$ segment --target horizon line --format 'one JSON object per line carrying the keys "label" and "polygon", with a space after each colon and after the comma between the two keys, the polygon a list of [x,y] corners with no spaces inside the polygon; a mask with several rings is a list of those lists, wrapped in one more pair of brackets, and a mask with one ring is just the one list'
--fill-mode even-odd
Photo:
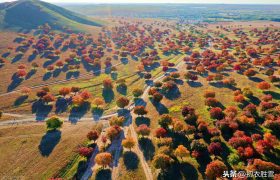
{"label": "horizon line", "polygon": [[89,2],[90,3],[86,2],[61,2],[63,3],[57,2],[52,2],[52,4],[83,4],[87,5],[91,4],[104,5],[111,5],[109,4],[116,5],[121,4],[123,5],[128,4],[126,5],[137,4],[156,4],[154,5],[161,4],[174,4],[178,5],[183,4],[181,5],[189,4],[206,5],[280,5],[280,3],[270,3],[272,4],[266,3],[193,3],[186,3],[180,2],[176,3],[176,2],[169,3],[163,2],[164,3],[157,2],[159,3],[140,2],[132,2],[126,3],[128,2],[111,3],[107,3]]}

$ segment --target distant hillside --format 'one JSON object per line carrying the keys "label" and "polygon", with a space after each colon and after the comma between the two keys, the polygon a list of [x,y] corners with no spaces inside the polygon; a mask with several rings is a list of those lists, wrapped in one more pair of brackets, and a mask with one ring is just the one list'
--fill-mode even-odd
{"label": "distant hillside", "polygon": [[37,0],[20,0],[15,2],[5,3],[0,3],[0,28],[21,29],[32,29],[36,28],[41,25],[47,23],[56,29],[60,29],[63,27],[69,27],[75,30],[78,30],[80,25],[82,24],[94,26],[102,26],[102,23],[91,20],[84,16],[70,11],[55,5],[41,1]]}

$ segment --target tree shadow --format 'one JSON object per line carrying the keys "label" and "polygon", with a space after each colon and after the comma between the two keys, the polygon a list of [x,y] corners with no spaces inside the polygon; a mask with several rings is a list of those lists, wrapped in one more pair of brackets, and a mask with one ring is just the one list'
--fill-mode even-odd
{"label": "tree shadow", "polygon": [[102,70],[101,71],[101,66],[99,65],[95,65],[97,66],[93,66],[93,73],[95,76],[99,76],[100,75]]}
{"label": "tree shadow", "polygon": [[9,52],[7,52],[3,54],[2,55],[3,58],[7,58],[11,53]]}
{"label": "tree shadow", "polygon": [[249,77],[248,79],[254,82],[260,82],[265,81],[263,79],[256,77]]}
{"label": "tree shadow", "polygon": [[33,54],[35,53],[31,54],[28,58],[28,62],[32,62],[37,56],[37,54]]}
{"label": "tree shadow", "polygon": [[143,152],[144,156],[146,160],[152,160],[154,156],[155,152],[155,147],[150,139],[146,138],[143,138],[139,139],[139,146]]}
{"label": "tree shadow", "polygon": [[198,176],[198,172],[196,168],[191,164],[187,162],[182,162],[184,163],[181,163],[179,167],[181,171],[184,178],[190,180],[195,180],[199,179]]}
{"label": "tree shadow", "polygon": [[164,114],[168,114],[169,112],[168,108],[163,104],[159,102],[154,102],[156,101],[151,100],[152,105],[153,104],[157,111],[160,115]]}
{"label": "tree shadow", "polygon": [[56,114],[60,114],[66,112],[68,108],[69,102],[68,100],[62,97],[59,97],[56,102],[55,106],[56,108],[55,112]]}
{"label": "tree shadow", "polygon": [[273,99],[280,100],[280,93],[273,91],[265,91],[264,94],[268,94],[272,95]]}
{"label": "tree shadow", "polygon": [[118,73],[117,72],[113,72],[111,73],[111,77],[113,80],[117,80],[118,76]]}
{"label": "tree shadow", "polygon": [[223,88],[224,86],[225,85],[221,82],[210,82],[209,85],[210,85],[217,88]]}
{"label": "tree shadow", "polygon": [[127,95],[127,87],[118,86],[117,88],[117,92],[118,92],[123,95]]}
{"label": "tree shadow", "polygon": [[32,70],[27,73],[29,74],[27,74],[25,79],[27,80],[30,79],[34,74],[35,76],[36,71],[37,70]]}
{"label": "tree shadow", "polygon": [[122,65],[123,64],[125,65],[128,64],[129,60],[128,62],[128,58],[121,58]]}
{"label": "tree shadow", "polygon": [[11,62],[12,64],[17,62],[21,60],[23,56],[23,54],[19,54],[17,55],[13,58]]}
{"label": "tree shadow", "polygon": [[249,99],[250,102],[258,106],[260,103],[261,102],[259,98],[255,96],[250,96]]}
{"label": "tree shadow", "polygon": [[12,81],[10,85],[8,86],[7,91],[10,92],[17,88],[21,83],[22,83],[23,79],[18,77],[16,74],[17,73],[15,73],[12,78]]}
{"label": "tree shadow", "polygon": [[76,79],[80,76],[80,72],[79,71],[75,71],[75,72],[70,71],[66,73],[66,79],[68,80],[72,78],[72,77]]}
{"label": "tree shadow", "polygon": [[59,58],[59,56],[56,56],[50,59],[50,60],[45,62],[43,65],[44,68],[49,67],[47,66],[51,65],[56,62]]}
{"label": "tree shadow", "polygon": [[86,103],[81,104],[83,105],[77,106],[72,107],[71,112],[70,110],[69,120],[72,124],[76,124],[90,109],[90,103],[88,102],[84,102]]}
{"label": "tree shadow", "polygon": [[47,157],[51,154],[53,150],[59,142],[61,138],[61,131],[56,130],[54,131],[48,131],[42,138],[39,146],[38,147],[40,152],[42,156]]}
{"label": "tree shadow", "polygon": [[146,117],[136,117],[135,122],[137,126],[139,126],[143,124],[148,125],[146,126],[150,126],[150,118]]}
{"label": "tree shadow", "polygon": [[167,92],[163,93],[166,98],[170,100],[174,100],[180,97],[181,97],[181,93],[178,87],[176,86]]}
{"label": "tree shadow", "polygon": [[100,119],[102,116],[104,112],[104,110],[100,108],[93,108],[92,112],[93,118],[96,122],[97,121],[100,120]]}
{"label": "tree shadow", "polygon": [[43,81],[47,81],[48,80],[52,77],[52,73],[50,72],[46,72],[43,77]]}
{"label": "tree shadow", "polygon": [[202,153],[204,154],[203,155],[197,159],[197,161],[200,165],[199,167],[199,171],[202,173],[204,173],[206,169],[206,167],[211,161],[211,159],[207,151],[206,151]]}
{"label": "tree shadow", "polygon": [[106,103],[111,103],[113,101],[114,97],[115,97],[114,92],[112,89],[103,89],[102,95]]}
{"label": "tree shadow", "polygon": [[62,71],[62,69],[55,69],[53,72],[53,77],[58,77]]}
{"label": "tree shadow", "polygon": [[112,173],[110,169],[102,169],[100,170],[96,173],[96,175],[95,180],[112,180]]}
{"label": "tree shadow", "polygon": [[84,174],[85,170],[86,172],[87,166],[87,161],[85,160],[83,160],[79,162],[78,165],[77,171],[74,176],[74,179],[81,179]]}
{"label": "tree shadow", "polygon": [[153,86],[154,83],[153,80],[145,80],[146,85],[151,86]]}
{"label": "tree shadow", "polygon": [[19,97],[15,100],[14,105],[15,106],[17,106],[15,107],[22,105],[28,98],[28,96],[26,95],[24,95]]}
{"label": "tree shadow", "polygon": [[36,120],[39,121],[44,121],[48,116],[48,115],[51,111],[53,107],[52,105],[45,105],[43,101],[41,99],[36,101],[32,104],[32,114],[35,114],[36,116]]}
{"label": "tree shadow", "polygon": [[146,107],[147,103],[141,98],[135,98],[134,101],[135,106],[142,106]]}
{"label": "tree shadow", "polygon": [[182,173],[180,171],[180,164],[176,163],[174,163],[170,165],[165,171],[161,171],[158,176],[157,179],[158,180],[173,180],[175,176],[176,178],[176,180],[180,180],[184,179],[182,177]]}
{"label": "tree shadow", "polygon": [[131,151],[128,151],[124,153],[123,158],[124,164],[127,170],[132,170],[132,171],[137,169],[139,164],[139,159],[136,153],[135,153]]}
{"label": "tree shadow", "polygon": [[222,150],[220,157],[221,155],[221,157],[225,163],[225,165],[229,168],[227,169],[232,169],[231,165],[228,163],[228,157],[230,154],[230,150],[227,145],[223,142],[221,142],[222,147],[223,151]]}
{"label": "tree shadow", "polygon": [[178,85],[183,85],[184,83],[184,81],[180,79],[175,79],[174,82]]}

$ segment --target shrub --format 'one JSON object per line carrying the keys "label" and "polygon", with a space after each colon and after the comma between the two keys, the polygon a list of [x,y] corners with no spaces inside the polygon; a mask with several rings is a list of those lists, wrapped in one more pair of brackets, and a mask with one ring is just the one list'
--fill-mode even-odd
{"label": "shrub", "polygon": [[115,125],[116,126],[113,126],[109,127],[106,133],[107,137],[111,140],[112,140],[118,136],[121,131],[121,128],[120,127]]}
{"label": "shrub", "polygon": [[233,165],[238,165],[241,161],[240,157],[238,157],[240,156],[234,153],[231,153],[228,157],[228,162]]}
{"label": "shrub", "polygon": [[125,122],[125,117],[121,116],[120,117],[114,116],[110,119],[110,122],[109,122],[111,126],[123,126],[124,120]]}
{"label": "shrub", "polygon": [[84,100],[80,95],[76,95],[72,97],[72,101],[73,105],[77,106],[81,106],[84,102]]}
{"label": "shrub", "polygon": [[211,162],[207,165],[205,173],[207,177],[207,178],[212,179],[216,179],[222,177],[223,173],[227,170],[227,166],[222,162],[218,160],[216,160]]}
{"label": "shrub", "polygon": [[249,98],[253,96],[253,92],[249,89],[251,88],[244,88],[243,90],[243,94],[244,96]]}
{"label": "shrub", "polygon": [[272,101],[273,97],[272,95],[268,94],[266,95],[265,95],[262,97],[262,101],[267,102]]}
{"label": "shrub", "polygon": [[274,107],[274,104],[269,102],[265,102],[263,100],[260,104],[261,110],[264,111],[271,109]]}
{"label": "shrub", "polygon": [[245,71],[244,74],[245,76],[250,77],[255,76],[256,75],[256,71],[252,69],[249,69]]}
{"label": "shrub", "polygon": [[266,171],[274,171],[274,173],[279,173],[280,171],[280,166],[277,165],[273,163],[264,161],[260,159],[254,159],[252,164],[248,166],[248,170],[253,171],[259,171],[257,172]]}
{"label": "shrub", "polygon": [[21,89],[21,93],[24,95],[29,95],[31,92],[31,88],[25,87],[24,87]]}
{"label": "shrub", "polygon": [[216,107],[218,104],[218,100],[214,98],[210,97],[208,97],[205,101],[205,105],[211,107]]}
{"label": "shrub", "polygon": [[238,146],[237,151],[240,157],[246,159],[250,158],[254,155],[254,151],[252,147],[248,146],[249,147],[239,147]]}
{"label": "shrub", "polygon": [[256,151],[261,154],[268,153],[273,149],[273,145],[269,142],[265,140],[260,140],[256,142]]}
{"label": "shrub", "polygon": [[170,126],[172,122],[172,117],[171,116],[167,114],[163,114],[159,119],[158,122],[160,126],[164,128],[168,128],[169,124]]}
{"label": "shrub", "polygon": [[[236,148],[241,147],[246,147],[250,145],[252,145],[252,139],[250,137],[243,135],[245,136],[235,137],[231,137],[233,138],[229,139],[229,143],[232,147]],[[236,132],[238,132],[237,130]]]}
{"label": "shrub", "polygon": [[190,153],[188,149],[182,145],[179,145],[175,150],[174,152],[175,156],[176,156],[182,159],[185,157],[191,156],[190,155]]}
{"label": "shrub", "polygon": [[232,118],[236,117],[237,113],[238,113],[238,109],[234,106],[230,106],[226,108],[225,111],[224,110],[226,116],[230,118]]}
{"label": "shrub", "polygon": [[270,89],[271,85],[268,83],[264,81],[262,82],[260,82],[257,86],[258,88],[262,90],[266,90]]}
{"label": "shrub", "polygon": [[80,147],[78,150],[79,155],[85,157],[85,158],[89,158],[93,152],[93,148],[89,147],[90,148],[86,147]]}
{"label": "shrub", "polygon": [[157,139],[157,143],[158,147],[164,146],[168,146],[171,147],[172,146],[172,142],[173,142],[172,138],[163,137],[165,138],[161,138]]}
{"label": "shrub", "polygon": [[101,105],[102,107],[105,103],[105,101],[101,98],[95,98],[92,102],[92,103],[96,108],[100,108]]}
{"label": "shrub", "polygon": [[136,131],[138,135],[145,136],[149,136],[149,135],[151,131],[151,129],[145,124],[143,124],[139,126]]}
{"label": "shrub", "polygon": [[204,93],[204,97],[207,98],[215,98],[215,92],[210,90],[206,90]]}
{"label": "shrub", "polygon": [[49,93],[47,94],[42,98],[44,102],[48,104],[48,103],[53,102],[55,101],[55,97],[51,94]]}
{"label": "shrub", "polygon": [[136,144],[135,140],[131,137],[128,137],[122,141],[122,146],[128,149],[130,149],[130,152],[131,150],[135,145]]}
{"label": "shrub", "polygon": [[78,87],[71,87],[71,92],[75,93],[75,94],[79,92],[80,90],[80,88]]}
{"label": "shrub", "polygon": [[234,101],[240,103],[244,102],[245,100],[244,96],[242,94],[238,94],[240,95],[234,96]]}
{"label": "shrub", "polygon": [[26,70],[24,69],[19,69],[16,74],[19,78],[24,78],[27,74]]}
{"label": "shrub", "polygon": [[80,96],[84,99],[82,100],[87,100],[91,97],[91,93],[87,90],[83,90],[80,94]]}
{"label": "shrub", "polygon": [[215,155],[216,156],[220,155],[223,149],[220,143],[218,142],[212,142],[208,147],[208,149],[209,153]]}
{"label": "shrub", "polygon": [[62,127],[63,121],[61,120],[57,117],[54,116],[50,118],[46,121],[47,129],[50,130],[54,130],[58,129]]}
{"label": "shrub", "polygon": [[163,128],[158,128],[157,130],[156,128],[155,135],[157,138],[162,138],[166,136],[167,135],[167,131]]}
{"label": "shrub", "polygon": [[204,152],[207,150],[207,145],[201,140],[193,140],[191,143],[191,150],[203,153]]}
{"label": "shrub", "polygon": [[210,114],[211,118],[220,120],[221,119],[225,116],[224,115],[222,109],[218,107],[215,107],[210,110]]}
{"label": "shrub", "polygon": [[113,88],[113,84],[111,79],[106,79],[103,81],[103,85],[104,89],[112,89]]}
{"label": "shrub", "polygon": [[106,152],[101,153],[97,154],[95,158],[95,161],[98,165],[102,166],[103,170],[106,166],[109,166],[113,159],[111,154]]}
{"label": "shrub", "polygon": [[135,106],[134,111],[134,113],[138,115],[139,117],[139,115],[142,116],[146,115],[148,112],[144,106]]}
{"label": "shrub", "polygon": [[59,94],[63,96],[65,96],[69,94],[70,94],[71,90],[71,88],[67,87],[63,87],[59,90]]}
{"label": "shrub", "polygon": [[120,97],[117,101],[116,103],[118,107],[122,108],[126,107],[129,103],[129,100],[125,97]]}
{"label": "shrub", "polygon": [[159,102],[163,99],[163,95],[158,92],[157,92],[153,94],[153,99],[155,102]]}
{"label": "shrub", "polygon": [[136,88],[138,89],[134,89],[132,93],[134,94],[132,95],[136,98],[138,98],[143,94],[143,90],[141,89]]}
{"label": "shrub", "polygon": [[255,119],[252,117],[248,117],[245,115],[240,116],[238,119],[237,117],[237,121],[240,122],[238,123],[246,127],[251,127],[255,126],[256,122],[255,124]]}
{"label": "shrub", "polygon": [[154,86],[158,88],[160,88],[162,85],[163,84],[159,81],[155,82],[154,81]]}
{"label": "shrub", "polygon": [[171,157],[167,155],[163,154],[158,154],[155,156],[154,157],[152,162],[155,168],[158,169],[164,170],[168,168],[171,164],[173,161]]}
{"label": "shrub", "polygon": [[96,142],[97,138],[98,140],[99,134],[96,130],[92,130],[94,131],[90,131],[87,135],[88,140]]}

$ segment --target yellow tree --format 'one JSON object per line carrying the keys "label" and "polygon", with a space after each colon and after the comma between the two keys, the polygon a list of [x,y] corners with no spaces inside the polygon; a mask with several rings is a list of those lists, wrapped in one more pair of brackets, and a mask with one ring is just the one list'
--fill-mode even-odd
{"label": "yellow tree", "polygon": [[128,137],[122,141],[122,143],[123,147],[124,147],[131,150],[135,145],[136,144],[134,139],[132,137]]}
{"label": "yellow tree", "polygon": [[181,158],[182,161],[184,157],[188,157],[190,154],[190,153],[187,148],[182,145],[179,145],[176,149],[174,153],[175,155],[176,156]]}
{"label": "yellow tree", "polygon": [[95,161],[98,165],[102,166],[103,170],[106,166],[110,166],[109,165],[112,161],[112,155],[110,153],[104,152],[105,153],[100,153],[96,155],[95,160]]}

